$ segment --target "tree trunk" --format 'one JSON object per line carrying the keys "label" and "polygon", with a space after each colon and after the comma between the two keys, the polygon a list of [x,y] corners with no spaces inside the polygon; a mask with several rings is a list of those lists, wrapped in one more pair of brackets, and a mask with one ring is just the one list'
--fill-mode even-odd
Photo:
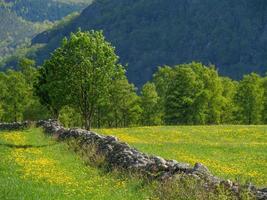
{"label": "tree trunk", "polygon": [[15,103],[14,108],[14,112],[15,116],[14,117],[14,121],[17,122],[17,107]]}
{"label": "tree trunk", "polygon": [[88,117],[86,120],[85,118],[85,129],[89,131],[91,130],[91,121]]}

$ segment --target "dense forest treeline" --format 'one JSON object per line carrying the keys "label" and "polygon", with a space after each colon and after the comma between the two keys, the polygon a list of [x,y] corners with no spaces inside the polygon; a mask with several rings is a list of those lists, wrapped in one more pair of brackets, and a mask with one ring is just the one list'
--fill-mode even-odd
{"label": "dense forest treeline", "polygon": [[94,31],[88,32],[77,31],[69,39],[65,38],[59,48],[55,50],[50,59],[46,61],[42,67],[37,70],[34,61],[25,58],[20,61],[20,71],[9,70],[0,74],[0,103],[1,107],[0,112],[1,121],[33,120],[49,118],[57,118],[67,126],[82,126],[88,129],[92,127],[122,127],[142,125],[184,125],[191,124],[195,125],[202,124],[262,124],[267,123],[267,76],[261,76],[255,73],[244,75],[240,81],[235,81],[229,78],[219,76],[215,66],[206,66],[198,62],[194,62],[172,66],[161,66],[154,74],[152,79],[140,88],[140,94],[137,93],[137,88],[127,80],[125,67],[120,64],[114,48],[110,43],[106,41],[102,33]]}
{"label": "dense forest treeline", "polygon": [[72,22],[57,30],[49,31],[40,34],[33,39],[33,44],[40,43],[47,45],[39,50],[36,57],[39,64],[49,57],[50,53],[60,45],[61,38],[65,36],[69,36],[71,32],[75,32],[80,26],[82,30],[102,30],[109,41],[116,46],[116,52],[121,58],[120,62],[124,64],[128,63],[127,76],[131,82],[140,87],[146,82],[151,79],[158,67],[166,64],[172,66],[178,63],[188,63],[194,60],[207,65],[211,62],[218,67],[220,75],[228,76],[236,80],[241,79],[244,74],[256,72],[262,75],[267,71],[267,1],[263,0],[204,0],[198,1],[186,0],[96,0],[77,17]]}

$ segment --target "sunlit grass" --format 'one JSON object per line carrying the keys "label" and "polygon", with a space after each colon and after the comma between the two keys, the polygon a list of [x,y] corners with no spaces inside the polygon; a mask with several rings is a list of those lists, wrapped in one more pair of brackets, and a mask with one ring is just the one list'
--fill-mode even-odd
{"label": "sunlit grass", "polygon": [[0,199],[40,199],[38,200],[47,199],[111,199],[147,199],[149,194],[148,187],[144,186],[142,181],[134,178],[129,178],[126,176],[115,173],[104,173],[102,170],[92,166],[86,166],[82,160],[74,153],[68,149],[67,145],[63,143],[57,143],[51,139],[44,136],[41,129],[31,129],[31,130],[20,132],[12,132],[0,133],[0,161]]}
{"label": "sunlit grass", "polygon": [[178,161],[187,162],[193,165],[195,162],[200,162],[208,166],[209,168],[214,174],[224,178],[228,178],[240,181],[244,183],[248,181],[261,186],[267,186],[267,126],[177,126],[179,127],[173,126],[167,127],[164,126],[160,127],[148,127],[117,129],[101,129],[96,131],[104,134],[117,136],[121,140],[127,142],[142,151],[147,153],[161,156],[170,159],[174,159]]}

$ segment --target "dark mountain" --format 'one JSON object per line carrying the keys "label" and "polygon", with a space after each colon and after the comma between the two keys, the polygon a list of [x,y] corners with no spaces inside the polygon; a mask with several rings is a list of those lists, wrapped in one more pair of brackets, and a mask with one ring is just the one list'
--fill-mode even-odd
{"label": "dark mountain", "polygon": [[40,64],[57,47],[63,36],[68,36],[71,32],[76,31],[80,26],[82,30],[103,30],[108,40],[111,41],[116,48],[122,63],[129,63],[128,70],[128,75],[130,80],[139,86],[150,79],[152,74],[158,66],[166,64],[171,65],[188,62],[193,60],[202,62],[207,64],[212,63],[218,67],[221,74],[229,76],[236,79],[240,78],[243,74],[255,71],[261,73],[267,72],[267,1],[263,0],[97,0],[88,7],[75,19],[67,25],[56,30],[48,31],[38,35],[32,40],[33,44],[40,43],[47,43],[46,47],[41,50],[37,53],[37,58]]}

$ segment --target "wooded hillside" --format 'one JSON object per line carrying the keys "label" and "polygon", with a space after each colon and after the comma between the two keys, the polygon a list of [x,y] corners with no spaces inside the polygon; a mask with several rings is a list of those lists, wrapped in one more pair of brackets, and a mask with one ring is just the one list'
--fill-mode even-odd
{"label": "wooded hillside", "polygon": [[94,3],[84,10],[80,16],[67,26],[53,31],[44,32],[33,39],[33,43],[49,43],[43,50],[39,52],[37,58],[40,64],[46,58],[48,58],[49,53],[57,47],[63,36],[68,36],[70,32],[75,32],[80,26],[83,30],[98,29],[103,29],[105,35],[110,42],[116,46],[118,54],[121,58],[122,63],[129,63],[128,72],[128,76],[130,80],[139,86],[151,78],[151,76],[158,66],[166,64],[171,65],[190,62],[193,60],[202,62],[206,64],[212,63],[216,65],[219,69],[220,74],[227,75],[238,80],[244,74],[252,71],[256,71],[263,74],[267,68],[267,2],[263,0],[205,0],[199,1],[185,0],[97,0]]}

